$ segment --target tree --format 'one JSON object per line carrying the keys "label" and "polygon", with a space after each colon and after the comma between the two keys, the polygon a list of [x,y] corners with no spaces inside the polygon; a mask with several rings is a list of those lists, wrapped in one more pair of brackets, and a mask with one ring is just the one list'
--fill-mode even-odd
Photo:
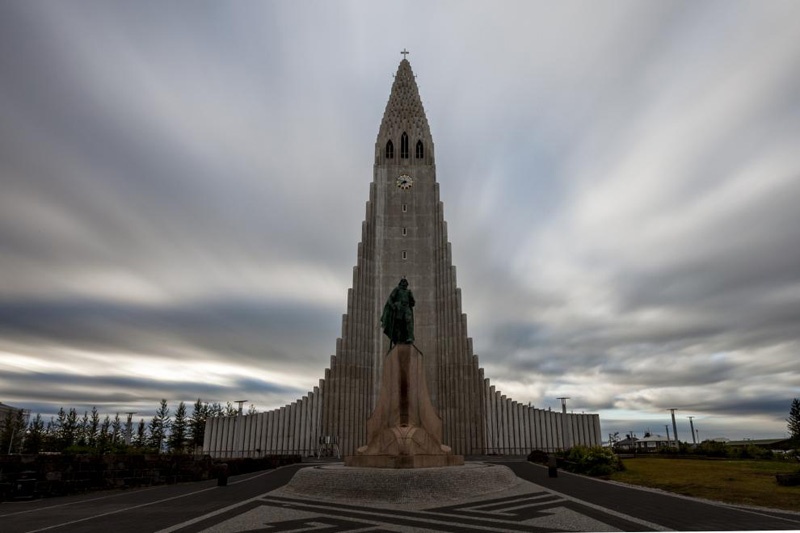
{"label": "tree", "polygon": [[89,442],[89,418],[88,413],[89,412],[85,411],[83,416],[78,422],[76,433],[76,443],[80,446],[87,446]]}
{"label": "tree", "polygon": [[794,397],[790,409],[789,416],[786,420],[791,439],[797,444],[800,444],[800,399]]}
{"label": "tree", "polygon": [[161,453],[170,425],[169,410],[166,399],[162,399],[159,407],[154,416],[151,420],[149,428],[150,434],[150,446],[154,448],[157,453]]}
{"label": "tree", "polygon": [[31,454],[37,454],[42,451],[45,440],[45,425],[41,415],[37,413],[30,423],[24,445],[24,453]]}
{"label": "tree", "polygon": [[61,452],[75,444],[78,427],[78,419],[76,410],[73,408],[66,413],[62,407],[59,411],[55,426],[57,442],[57,451]]}
{"label": "tree", "polygon": [[58,428],[56,420],[51,416],[50,420],[47,424],[44,433],[42,447],[42,451],[54,452],[58,450],[59,443],[58,432]]}
{"label": "tree", "polygon": [[171,431],[168,440],[168,448],[173,453],[184,453],[185,451],[188,432],[188,422],[186,416],[186,408],[185,403],[181,400],[175,414],[174,418],[171,424]]}
{"label": "tree", "polygon": [[145,423],[143,418],[140,419],[135,436],[133,438],[132,444],[137,448],[144,448],[147,442],[146,427]]}
{"label": "tree", "polygon": [[4,454],[8,453],[9,447],[14,429],[14,412],[9,410],[4,420],[0,421],[0,454]]}
{"label": "tree", "polygon": [[13,410],[8,412],[6,418],[2,423],[2,430],[0,433],[0,453],[4,454],[9,453],[21,453],[21,446],[27,424],[25,414],[22,410]]}
{"label": "tree", "polygon": [[110,436],[109,431],[110,423],[110,419],[107,414],[104,418],[97,436],[97,440],[96,449],[97,453],[101,455],[108,451],[109,447],[109,442]]}
{"label": "tree", "polygon": [[193,411],[189,421],[189,438],[191,446],[193,450],[203,445],[206,422],[206,420],[209,415],[209,408],[208,404],[205,404],[198,398],[193,407]]}
{"label": "tree", "polygon": [[100,416],[95,405],[92,410],[91,417],[88,428],[88,445],[93,448],[97,446],[97,442],[98,434],[100,426]]}
{"label": "tree", "polygon": [[111,435],[110,442],[112,447],[116,447],[122,444],[122,424],[118,413],[116,413],[115,417],[111,423]]}
{"label": "tree", "polygon": [[214,403],[207,405],[206,414],[207,412],[207,417],[225,416],[225,411],[219,402],[214,402]]}

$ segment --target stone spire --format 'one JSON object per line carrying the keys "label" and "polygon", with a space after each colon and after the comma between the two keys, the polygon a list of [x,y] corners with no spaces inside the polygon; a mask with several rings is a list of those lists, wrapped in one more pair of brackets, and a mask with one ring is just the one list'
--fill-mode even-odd
{"label": "stone spire", "polygon": [[412,143],[422,140],[428,151],[429,157],[426,157],[426,163],[433,163],[433,144],[430,129],[413,72],[409,61],[404,58],[400,63],[392,86],[391,93],[384,112],[376,143],[376,156],[380,156],[388,140],[392,140],[395,147],[399,147],[399,141],[403,132],[407,133]]}

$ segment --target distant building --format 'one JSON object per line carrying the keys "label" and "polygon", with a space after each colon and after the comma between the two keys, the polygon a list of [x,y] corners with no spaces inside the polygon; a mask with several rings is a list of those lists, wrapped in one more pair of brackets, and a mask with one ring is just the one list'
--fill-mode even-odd
{"label": "distant building", "polygon": [[788,450],[793,448],[791,439],[779,438],[774,439],[755,439],[733,440],[726,442],[727,446],[732,447],[741,447],[754,446],[769,450]]}
{"label": "distant building", "polygon": [[635,450],[642,453],[655,452],[661,448],[673,445],[669,438],[659,435],[650,435],[635,441]]}
{"label": "distant building", "polygon": [[614,450],[618,452],[636,452],[636,444],[639,439],[629,436],[624,439],[617,442],[613,445]]}
{"label": "distant building", "polygon": [[17,412],[23,411],[22,409],[7,405],[0,402],[0,427],[4,424],[9,415],[16,416]]}

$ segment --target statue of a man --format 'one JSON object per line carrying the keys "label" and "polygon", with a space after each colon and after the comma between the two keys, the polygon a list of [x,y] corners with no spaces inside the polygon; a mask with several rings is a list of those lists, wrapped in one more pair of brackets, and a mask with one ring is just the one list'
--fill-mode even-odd
{"label": "statue of a man", "polygon": [[391,345],[400,344],[412,344],[414,341],[414,320],[413,309],[415,302],[412,292],[408,288],[408,282],[404,277],[392,292],[389,297],[384,307],[381,319],[383,331],[390,339]]}

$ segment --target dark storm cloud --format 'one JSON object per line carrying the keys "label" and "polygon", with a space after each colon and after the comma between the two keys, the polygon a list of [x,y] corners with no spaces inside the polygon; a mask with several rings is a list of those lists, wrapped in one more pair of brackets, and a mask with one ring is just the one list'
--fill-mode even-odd
{"label": "dark storm cloud", "polygon": [[[114,376],[82,376],[73,374],[53,373],[37,373],[17,376],[4,386],[5,393],[11,395],[23,395],[35,387],[45,387],[36,395],[42,400],[49,401],[54,404],[61,402],[68,407],[90,403],[94,405],[137,403],[143,398],[168,395],[170,399],[205,398],[217,399],[228,397],[240,390],[258,390],[263,394],[297,396],[304,394],[304,390],[256,379],[239,379],[227,386],[222,386],[209,383],[191,383],[175,380],[160,381],[152,378]],[[87,391],[98,391],[89,394],[87,398]]]}
{"label": "dark storm cloud", "polygon": [[148,354],[181,357],[180,353],[172,350],[172,346],[195,348],[189,357],[196,358],[198,353],[208,353],[211,358],[221,355],[229,362],[259,364],[269,361],[278,364],[297,363],[317,355],[322,347],[306,337],[306,332],[316,330],[320,335],[335,338],[339,322],[330,309],[299,305],[294,302],[272,302],[261,300],[232,300],[187,302],[181,305],[153,306],[98,300],[61,300],[0,302],[0,336],[10,341],[27,342],[34,346],[62,345],[97,351],[122,351],[134,354]]}

